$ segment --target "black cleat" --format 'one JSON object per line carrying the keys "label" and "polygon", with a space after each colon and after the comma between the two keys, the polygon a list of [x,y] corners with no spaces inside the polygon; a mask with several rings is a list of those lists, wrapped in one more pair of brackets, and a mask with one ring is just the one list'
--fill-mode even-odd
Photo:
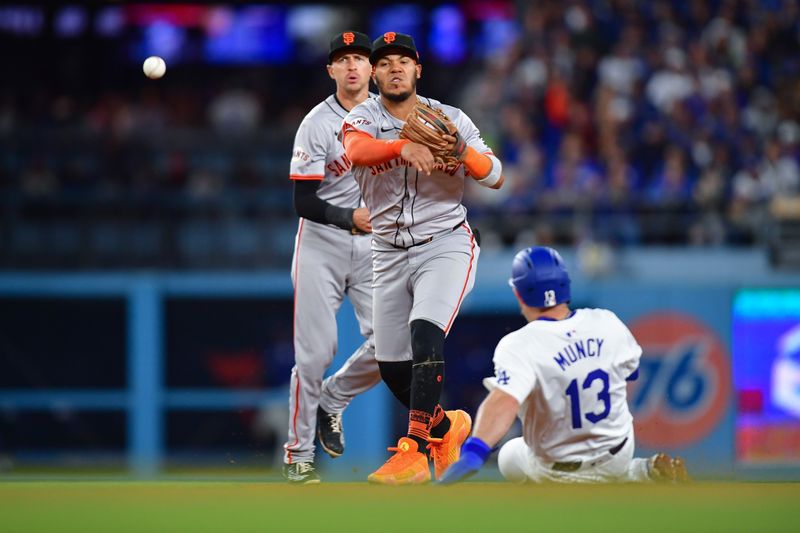
{"label": "black cleat", "polygon": [[283,476],[289,483],[298,484],[317,484],[321,482],[320,476],[318,475],[312,462],[298,462],[296,463],[283,465]]}
{"label": "black cleat", "polygon": [[333,458],[336,458],[342,455],[344,451],[344,437],[342,427],[342,413],[335,414],[327,412],[318,406],[317,415],[317,434],[320,444],[325,452]]}

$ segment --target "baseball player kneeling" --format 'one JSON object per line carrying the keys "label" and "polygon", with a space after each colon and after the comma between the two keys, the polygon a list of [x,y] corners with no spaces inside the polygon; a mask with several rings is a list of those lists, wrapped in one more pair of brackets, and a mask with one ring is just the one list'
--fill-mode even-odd
{"label": "baseball player kneeling", "polygon": [[533,247],[520,251],[514,258],[510,283],[528,324],[504,337],[497,345],[494,356],[495,376],[483,380],[490,392],[479,408],[473,434],[462,446],[460,458],[442,475],[441,484],[458,482],[477,472],[485,462],[494,447],[507,432],[518,414],[523,426],[523,436],[509,441],[500,450],[497,463],[502,474],[508,481],[525,482],[687,481],[688,477],[683,460],[660,453],[648,458],[634,458],[633,420],[627,404],[626,381],[636,379],[642,350],[629,330],[613,312],[603,309],[570,309],[570,279],[560,256],[555,250],[545,247]]}

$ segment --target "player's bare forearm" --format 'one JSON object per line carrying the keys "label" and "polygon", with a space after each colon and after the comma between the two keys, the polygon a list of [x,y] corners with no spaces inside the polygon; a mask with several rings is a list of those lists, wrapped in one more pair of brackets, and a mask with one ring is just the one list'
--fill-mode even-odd
{"label": "player's bare forearm", "polygon": [[494,447],[508,431],[516,418],[520,403],[512,396],[495,388],[482,403],[478,410],[472,436],[480,439],[490,446]]}
{"label": "player's bare forearm", "polygon": [[509,430],[516,418],[519,404],[514,397],[498,389],[493,389],[483,401],[478,410],[472,436],[480,439],[491,447],[495,446]]}

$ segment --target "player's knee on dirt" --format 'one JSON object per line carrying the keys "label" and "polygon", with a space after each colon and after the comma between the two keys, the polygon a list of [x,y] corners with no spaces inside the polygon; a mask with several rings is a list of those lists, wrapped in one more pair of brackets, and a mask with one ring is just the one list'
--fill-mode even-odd
{"label": "player's knee on dirt", "polygon": [[445,333],[440,327],[426,320],[419,319],[411,322],[410,327],[412,351],[413,361],[415,365],[422,363],[439,362],[444,362],[444,349]]}
{"label": "player's knee on dirt", "polygon": [[381,377],[393,394],[406,408],[410,408],[410,397],[412,370],[412,361],[386,362],[379,361],[378,364],[380,371]]}
{"label": "player's knee on dirt", "polygon": [[504,478],[508,481],[516,483],[526,482],[527,476],[523,468],[524,461],[526,460],[527,447],[522,436],[511,440],[502,446],[498,454],[498,467]]}

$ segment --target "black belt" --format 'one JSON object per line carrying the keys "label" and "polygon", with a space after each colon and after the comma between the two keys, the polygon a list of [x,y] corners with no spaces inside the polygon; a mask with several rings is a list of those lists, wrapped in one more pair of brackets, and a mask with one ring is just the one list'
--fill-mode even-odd
{"label": "black belt", "polygon": [[[553,464],[551,468],[554,470],[564,472],[572,472],[576,471],[581,468],[583,461],[575,461],[573,462],[557,462]],[[610,449],[608,452],[612,456],[617,454],[624,446],[628,439],[627,437],[617,445]]]}
{"label": "black belt", "polygon": [[[390,243],[394,248],[399,249],[407,250],[411,248],[429,243],[433,240],[435,236],[434,236],[431,236],[423,240],[415,243],[406,247],[397,245],[396,244]],[[454,231],[459,228],[463,224],[464,224],[466,220],[462,220],[451,229],[450,232]],[[438,236],[446,233],[444,232],[435,235]]]}

